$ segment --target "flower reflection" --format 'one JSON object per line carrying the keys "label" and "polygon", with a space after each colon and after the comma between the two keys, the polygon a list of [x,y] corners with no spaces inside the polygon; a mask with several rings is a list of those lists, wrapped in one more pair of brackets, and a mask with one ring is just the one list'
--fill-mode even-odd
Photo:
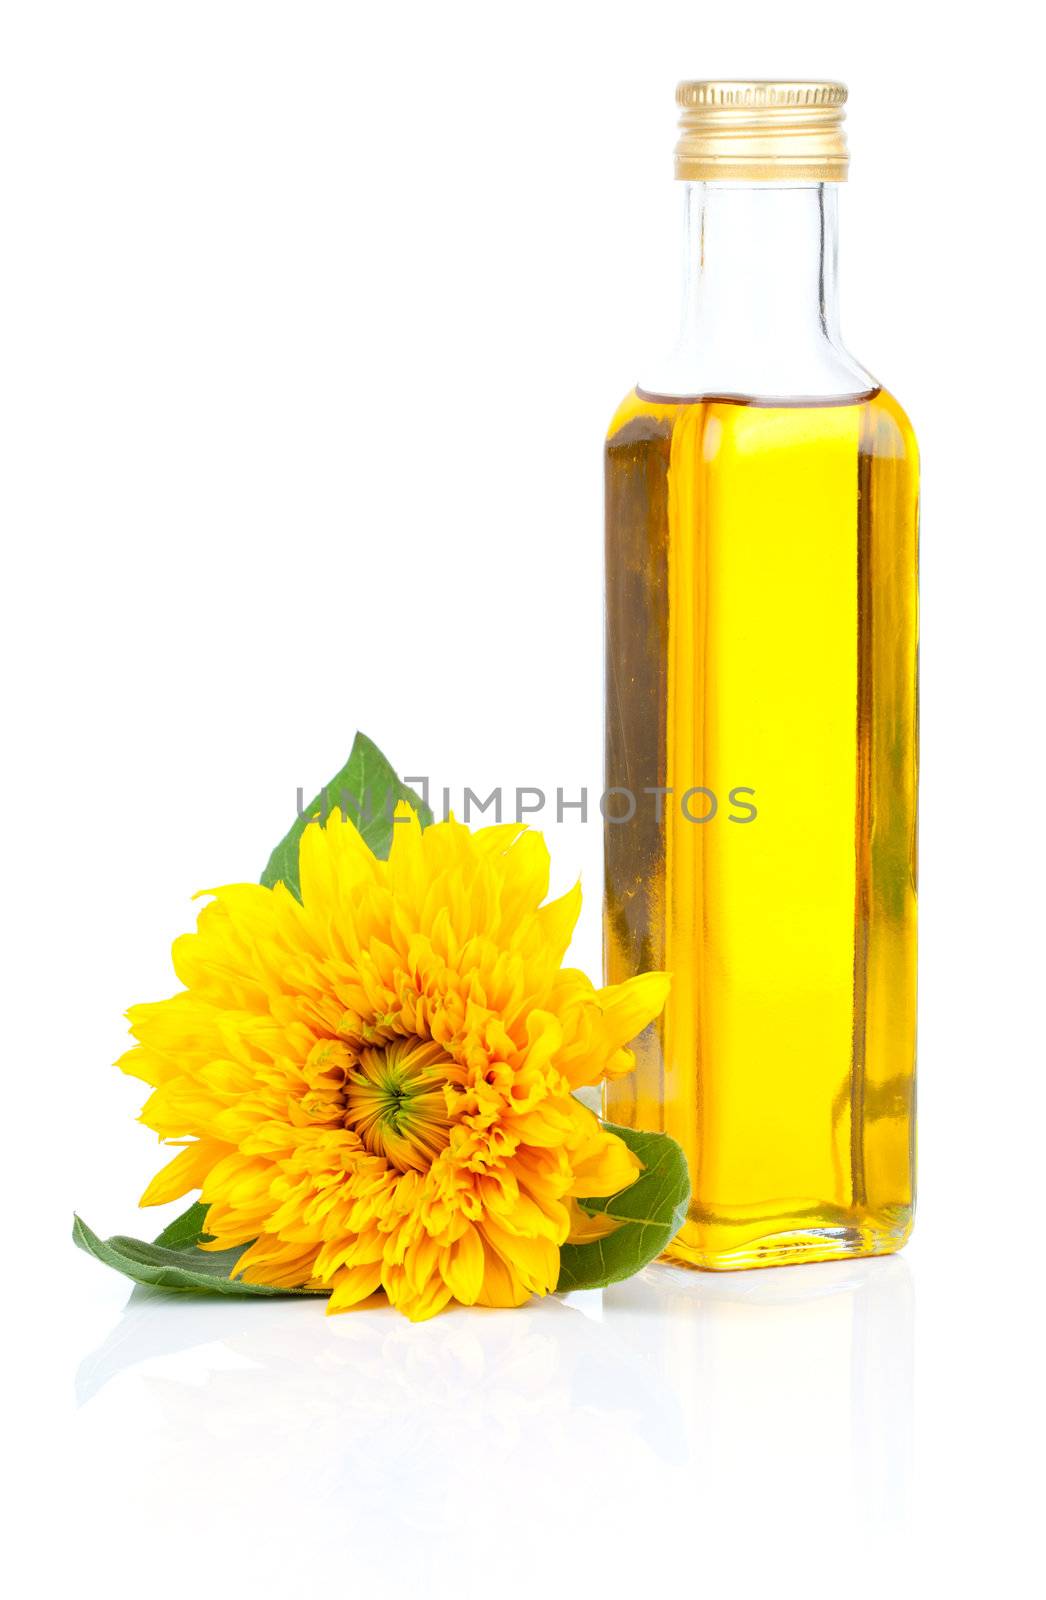
{"label": "flower reflection", "polygon": [[433,1539],[466,1514],[494,1551],[503,1533],[506,1496],[525,1503],[527,1518],[563,1517],[564,1496],[591,1471],[616,1473],[623,1484],[644,1473],[651,1484],[682,1462],[686,1448],[671,1390],[600,1321],[598,1295],[578,1296],[589,1314],[555,1299],[510,1312],[453,1310],[425,1325],[410,1325],[383,1306],[332,1320],[303,1302],[204,1302],[136,1290],[110,1339],[83,1363],[77,1382],[82,1403],[116,1408],[118,1391],[134,1384],[137,1425],[162,1449],[162,1494],[176,1477],[221,1487],[223,1515],[246,1519],[278,1495],[282,1514],[319,1520],[360,1531],[387,1527],[392,1500],[399,1528]]}

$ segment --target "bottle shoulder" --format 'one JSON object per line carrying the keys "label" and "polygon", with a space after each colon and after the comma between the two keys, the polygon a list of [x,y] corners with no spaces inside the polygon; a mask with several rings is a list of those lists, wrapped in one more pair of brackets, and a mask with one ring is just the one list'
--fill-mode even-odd
{"label": "bottle shoulder", "polygon": [[874,422],[873,435],[876,455],[908,460],[914,468],[918,466],[919,450],[914,427],[907,413],[892,392],[880,386],[868,403],[870,419]]}
{"label": "bottle shoulder", "polygon": [[612,439],[631,424],[643,420],[664,424],[669,429],[682,408],[690,402],[673,399],[653,398],[636,385],[622,399],[612,415],[607,431],[608,440]]}
{"label": "bottle shoulder", "polygon": [[873,455],[910,461],[914,467],[918,461],[918,450],[913,425],[893,393],[877,385],[851,395],[754,397],[741,394],[703,394],[688,396],[669,396],[650,393],[638,385],[626,394],[612,415],[607,434],[607,446],[658,436],[670,437],[681,420],[699,409],[718,413],[722,418],[736,410],[758,415],[773,412],[823,411],[841,422],[843,412],[860,412],[863,447]]}

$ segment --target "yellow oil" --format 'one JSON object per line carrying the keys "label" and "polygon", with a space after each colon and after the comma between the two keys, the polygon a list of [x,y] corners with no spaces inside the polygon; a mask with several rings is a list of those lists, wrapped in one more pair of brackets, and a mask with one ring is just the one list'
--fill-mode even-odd
{"label": "yellow oil", "polygon": [[916,888],[917,457],[911,427],[895,400],[881,390],[840,402],[760,404],[725,398],[672,402],[633,392],[614,416],[607,443],[607,677],[606,776],[609,814],[631,818],[606,825],[605,952],[609,983],[654,966],[674,975],[667,1011],[638,1043],[636,1073],[608,1087],[605,1113],[614,1123],[670,1132],[688,1153],[693,1191],[689,1216],[668,1254],[693,1266],[726,1269],[890,1252],[908,1238],[913,1209]]}

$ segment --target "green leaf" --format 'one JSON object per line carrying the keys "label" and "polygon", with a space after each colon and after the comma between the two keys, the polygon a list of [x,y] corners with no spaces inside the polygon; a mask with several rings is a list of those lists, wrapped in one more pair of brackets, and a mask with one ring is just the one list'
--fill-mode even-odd
{"label": "green leaf", "polygon": [[583,1244],[562,1246],[558,1292],[602,1287],[630,1277],[662,1252],[685,1221],[690,1195],[689,1174],[685,1154],[676,1141],[664,1134],[632,1130],[607,1123],[603,1126],[622,1139],[643,1163],[644,1170],[632,1185],[611,1197],[582,1201],[584,1210],[616,1219],[621,1225],[602,1239]]}
{"label": "green leaf", "polygon": [[73,1239],[77,1245],[103,1263],[136,1282],[168,1290],[192,1290],[231,1296],[293,1296],[325,1294],[319,1290],[278,1288],[234,1279],[229,1276],[247,1246],[214,1253],[197,1249],[198,1240],[208,1237],[199,1231],[206,1208],[197,1203],[164,1230],[155,1242],[150,1243],[123,1236],[101,1240],[78,1216],[74,1216]]}
{"label": "green leaf", "polygon": [[184,1248],[197,1245],[204,1241],[209,1240],[212,1236],[206,1233],[203,1226],[207,1213],[208,1207],[200,1202],[193,1202],[186,1211],[168,1225],[154,1241],[154,1245],[172,1248]]}
{"label": "green leaf", "polygon": [[382,752],[362,733],[357,732],[349,757],[343,766],[305,809],[273,851],[260,881],[270,889],[280,880],[300,899],[298,855],[301,836],[310,821],[326,817],[337,807],[355,824],[373,853],[384,860],[388,856],[393,836],[395,804],[406,800],[416,812],[423,827],[432,823],[432,811],[419,795],[403,784]]}

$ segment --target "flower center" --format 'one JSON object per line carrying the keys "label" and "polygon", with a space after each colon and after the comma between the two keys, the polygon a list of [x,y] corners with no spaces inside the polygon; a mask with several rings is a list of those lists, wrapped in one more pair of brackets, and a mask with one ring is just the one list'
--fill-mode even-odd
{"label": "flower center", "polygon": [[445,1069],[451,1061],[437,1043],[411,1038],[394,1041],[385,1047],[367,1047],[361,1051],[356,1066],[346,1075],[344,1125],[355,1130],[369,1151],[382,1155],[401,1171],[426,1171],[449,1141],[450,1125],[443,1089],[447,1079]]}

